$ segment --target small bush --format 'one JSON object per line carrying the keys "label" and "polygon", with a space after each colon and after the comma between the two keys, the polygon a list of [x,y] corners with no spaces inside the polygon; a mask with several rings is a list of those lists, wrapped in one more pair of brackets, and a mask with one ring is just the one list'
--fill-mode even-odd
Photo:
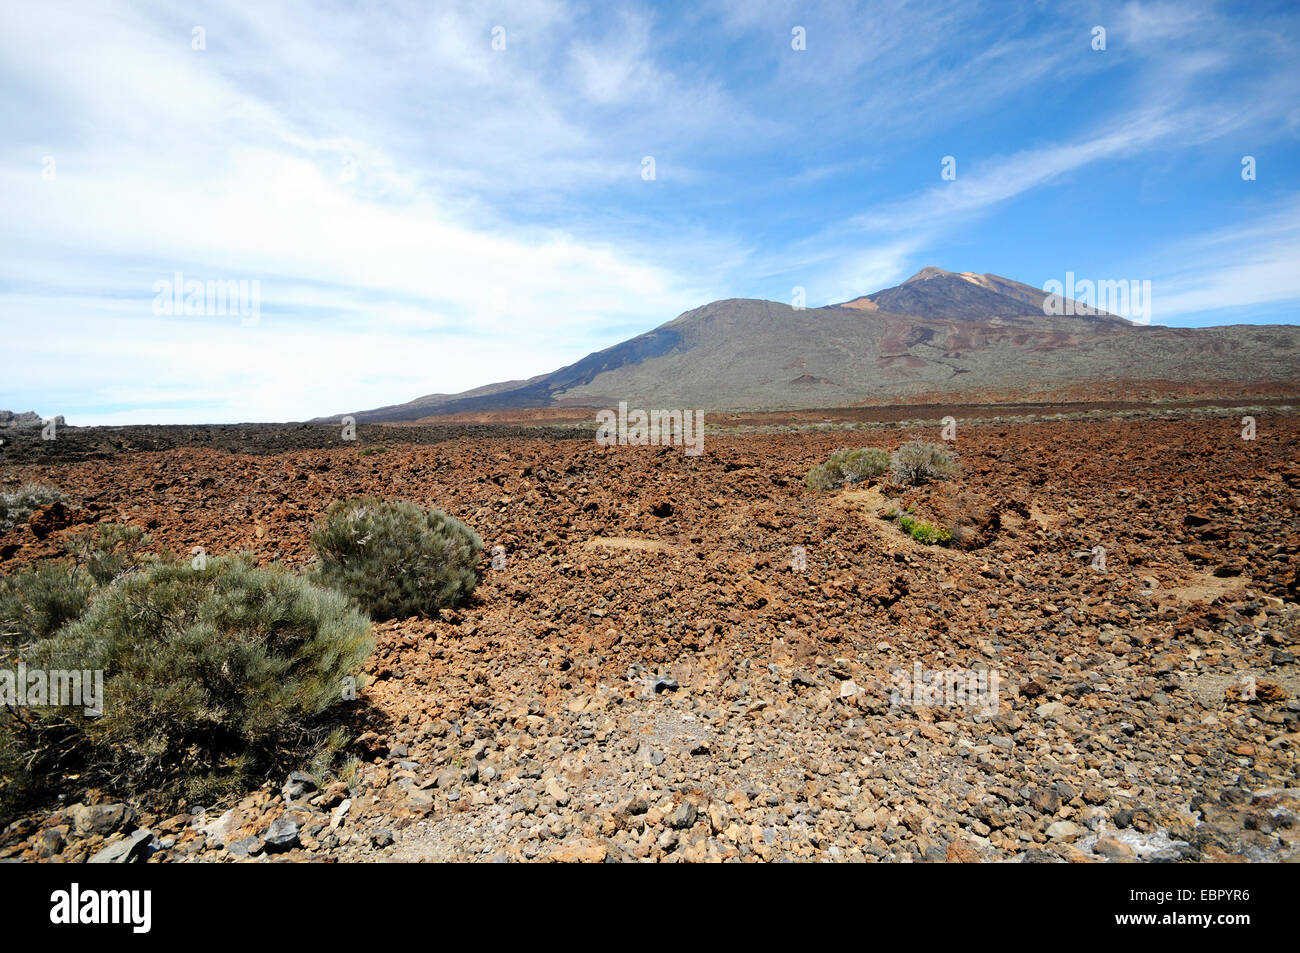
{"label": "small bush", "polygon": [[163,561],[121,578],[98,595],[85,615],[25,655],[29,668],[104,671],[102,716],[86,716],[81,708],[34,708],[8,715],[0,741],[6,763],[20,766],[28,783],[72,769],[121,792],[179,788],[192,797],[241,790],[275,764],[277,753],[297,752],[329,735],[314,719],[342,695],[343,677],[356,674],[373,648],[369,622],[339,593],[321,589],[281,567],[258,569],[247,556],[213,558],[202,571],[185,562]]}
{"label": "small bush", "polygon": [[942,444],[914,441],[901,446],[892,456],[893,478],[900,483],[910,485],[921,485],[931,481],[949,479],[958,473],[958,458]]}
{"label": "small bush", "polygon": [[890,464],[890,456],[887,451],[876,448],[861,448],[845,452],[841,466],[844,476],[844,482],[849,485],[879,476],[886,472]]}
{"label": "small bush", "polygon": [[54,502],[62,501],[65,497],[58,489],[40,484],[27,484],[10,493],[0,493],[0,532],[5,532],[22,523],[41,506]]}
{"label": "small bush", "polygon": [[471,594],[477,582],[476,566],[483,548],[481,538],[467,526],[440,510],[429,510],[407,502],[388,502],[369,497],[337,502],[328,509],[323,524],[312,532],[312,546],[318,557],[316,577],[320,583],[347,594],[375,619],[401,618],[413,615],[435,616],[439,609],[457,604]]}
{"label": "small bush", "polygon": [[825,463],[816,465],[809,471],[805,482],[810,490],[828,490],[844,485],[852,485],[883,474],[890,466],[890,456],[886,451],[875,448],[859,448],[836,451]]}
{"label": "small bush", "polygon": [[828,463],[814,465],[807,474],[805,482],[808,489],[816,491],[824,491],[833,489],[840,485],[842,474],[837,468]]}
{"label": "small bush", "polygon": [[385,453],[388,452],[388,447],[381,445],[372,445],[361,448],[358,452],[358,456],[367,456]]}
{"label": "small bush", "polygon": [[43,562],[34,567],[0,579],[0,653],[19,649],[55,634],[62,626],[79,618],[88,608],[97,590],[124,573],[137,569],[142,563],[141,549],[150,544],[152,538],[136,527],[105,523],[76,535],[69,541],[68,548],[75,559]]}
{"label": "small bush", "polygon": [[138,569],[142,563],[143,550],[151,544],[152,538],[139,527],[109,523],[100,523],[92,529],[76,534],[69,542],[69,548],[79,564],[84,567],[96,584],[106,585],[122,574]]}
{"label": "small bush", "polygon": [[949,531],[904,513],[898,516],[899,525],[915,540],[927,545],[946,544],[952,541],[953,537]]}
{"label": "small bush", "polygon": [[65,561],[46,561],[33,568],[0,579],[0,655],[7,650],[15,650],[51,636],[64,625],[79,618],[89,606],[95,589],[94,580],[88,573]]}

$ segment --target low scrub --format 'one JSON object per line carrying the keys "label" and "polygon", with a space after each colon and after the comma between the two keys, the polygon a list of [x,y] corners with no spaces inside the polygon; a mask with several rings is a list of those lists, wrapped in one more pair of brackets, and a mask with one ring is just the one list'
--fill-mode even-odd
{"label": "low scrub", "polygon": [[0,654],[11,653],[51,636],[65,624],[75,621],[86,611],[98,589],[124,574],[140,567],[145,559],[143,551],[151,542],[151,537],[138,527],[104,523],[72,537],[67,547],[74,559],[50,560],[0,579]]}
{"label": "low scrub", "polygon": [[152,538],[139,527],[109,523],[102,523],[89,530],[76,534],[69,542],[69,548],[77,562],[91,577],[97,585],[105,585],[122,575],[141,567],[144,560],[144,551],[152,542]]}
{"label": "low scrub", "polygon": [[373,648],[369,622],[342,594],[319,588],[281,567],[257,568],[247,555],[214,558],[202,569],[168,559],[124,576],[100,592],[82,617],[23,653],[28,670],[103,672],[102,715],[86,714],[80,706],[9,709],[0,725],[0,760],[10,780],[9,796],[71,772],[121,793],[171,791],[204,798],[246,788],[289,759],[303,758],[331,736],[319,716],[341,697]]}
{"label": "low scrub", "polygon": [[423,508],[408,502],[388,502],[368,497],[333,503],[310,540],[318,559],[314,576],[319,583],[345,593],[376,620],[436,615],[440,609],[456,605],[469,597],[477,583],[477,564],[484,546],[479,536],[462,522],[439,510]]}
{"label": "low scrub", "polygon": [[906,511],[894,509],[885,514],[890,518],[897,520],[899,526],[915,540],[927,545],[947,545],[953,542],[953,534],[948,530],[942,527],[920,519],[913,515],[910,508]]}
{"label": "low scrub", "polygon": [[0,493],[0,532],[5,532],[26,521],[38,508],[47,504],[64,500],[64,496],[58,489],[40,484],[27,484],[14,491],[7,493]]}
{"label": "low scrub", "polygon": [[958,457],[944,445],[920,441],[914,441],[902,445],[894,452],[891,462],[894,480],[904,485],[922,485],[929,482],[950,479],[959,472]]}
{"label": "low scrub", "polygon": [[903,513],[899,518],[899,524],[913,539],[926,545],[945,544],[951,542],[953,537],[949,531],[945,529]]}
{"label": "low scrub", "polygon": [[805,482],[809,489],[821,491],[862,482],[881,475],[889,468],[891,458],[887,451],[875,448],[858,448],[837,451],[824,463],[816,465],[809,471]]}
{"label": "low scrub", "polygon": [[45,561],[33,568],[0,578],[0,656],[12,654],[51,636],[66,624],[80,618],[89,606],[96,586],[90,574],[68,560]]}

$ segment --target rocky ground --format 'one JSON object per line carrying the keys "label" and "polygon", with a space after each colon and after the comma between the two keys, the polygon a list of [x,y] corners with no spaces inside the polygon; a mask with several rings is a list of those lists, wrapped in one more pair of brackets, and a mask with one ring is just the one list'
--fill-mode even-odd
{"label": "rocky ground", "polygon": [[16,463],[43,464],[114,458],[121,454],[178,449],[215,449],[244,454],[273,454],[296,450],[345,447],[383,449],[387,442],[430,444],[476,436],[490,436],[498,439],[528,436],[550,438],[587,436],[591,428],[528,426],[505,424],[491,427],[443,423],[394,427],[375,425],[355,425],[347,438],[342,423],[252,424],[225,425],[147,425],[112,427],[67,427],[60,417],[48,440],[40,426],[15,427],[0,425],[0,459],[5,465]]}
{"label": "rocky ground", "polygon": [[[905,426],[865,433],[799,433],[710,438],[699,458],[675,448],[629,448],[486,427],[434,444],[396,444],[366,455],[354,444],[247,454],[196,446],[35,462],[29,453],[3,460],[4,489],[33,480],[58,486],[69,498],[0,539],[0,574],[58,552],[63,536],[102,519],[143,525],[172,552],[251,550],[263,561],[307,562],[309,529],[331,500],[366,492],[443,507],[485,538],[483,580],[471,604],[437,619],[384,623],[352,721],[360,763],[347,779],[280,776],[242,800],[214,805],[119,803],[107,792],[70,789],[65,806],[14,821],[0,838],[0,858],[71,861],[149,856],[152,861],[415,860],[1261,861],[1297,859],[1300,600],[1300,415],[1280,408],[1258,416],[1256,440],[1242,440],[1240,416],[1158,411],[1148,418],[958,426],[962,476],[951,485],[905,490],[885,480],[820,495],[804,490],[803,475],[840,445],[894,447],[910,434]],[[997,704],[912,704],[894,696],[896,671],[970,671],[998,684]],[[957,546],[925,546],[905,534],[888,514],[911,506],[916,516],[959,528]]]}

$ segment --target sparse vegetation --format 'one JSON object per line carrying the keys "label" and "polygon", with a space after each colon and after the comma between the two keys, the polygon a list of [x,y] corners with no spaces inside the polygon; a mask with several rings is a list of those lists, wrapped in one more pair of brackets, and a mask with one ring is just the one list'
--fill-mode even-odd
{"label": "sparse vegetation", "polygon": [[64,625],[79,618],[89,607],[96,585],[90,574],[66,560],[45,561],[35,567],[0,579],[0,653],[19,649],[51,636]]}
{"label": "sparse vegetation", "polygon": [[124,576],[100,592],[82,618],[34,646],[24,657],[28,666],[56,670],[104,672],[102,716],[86,716],[81,708],[38,708],[6,712],[0,728],[0,757],[11,780],[9,795],[72,770],[122,792],[182,789],[190,797],[207,797],[244,788],[271,767],[338,743],[338,734],[319,724],[317,717],[342,696],[343,677],[356,674],[373,647],[369,621],[339,593],[319,588],[283,568],[257,568],[248,556],[218,557],[198,571],[187,562],[163,561]]}
{"label": "sparse vegetation", "polygon": [[861,482],[883,474],[890,466],[890,455],[886,451],[875,448],[837,450],[826,462],[815,466],[809,471],[805,482],[809,489],[821,491]]}
{"label": "sparse vegetation", "polygon": [[142,563],[144,549],[152,543],[152,538],[139,527],[110,523],[101,523],[90,529],[77,534],[69,541],[69,548],[80,566],[84,567],[96,584],[106,585],[122,574],[139,568]]}
{"label": "sparse vegetation", "polygon": [[945,445],[920,441],[914,441],[901,445],[892,456],[893,477],[897,482],[908,485],[920,485],[933,481],[951,479],[959,470],[958,458]]}
{"label": "sparse vegetation", "polygon": [[900,525],[913,539],[926,545],[947,544],[952,541],[952,534],[947,530],[925,521],[917,519],[907,514],[900,514],[897,519]]}
{"label": "sparse vegetation", "polygon": [[0,493],[0,532],[6,532],[24,521],[41,506],[64,499],[62,492],[55,488],[40,484],[27,484],[14,491],[7,493]]}
{"label": "sparse vegetation", "polygon": [[[1038,851],[1121,861],[1138,840],[1095,850],[1082,821],[1072,834],[1062,823],[1057,778],[1109,811],[1113,785],[1142,784],[1145,809],[1182,803],[1186,778],[1156,769],[1170,753],[1196,748],[1204,764],[1229,764],[1248,743],[1259,787],[1294,787],[1294,766],[1272,738],[1289,736],[1295,665],[1287,638],[1220,638],[1195,680],[1157,706],[1146,698],[1167,675],[1168,654],[1142,650],[1143,626],[1104,627],[1105,648],[1132,668],[1105,707],[1089,708],[1089,696],[1054,689],[1080,678],[1076,656],[1043,645],[1090,643],[1100,620],[1159,618],[1171,626],[1205,625],[1205,606],[1286,637],[1300,610],[1300,577],[1276,549],[1294,530],[1283,479],[1261,484],[1259,473],[1291,474],[1300,440],[1295,412],[1271,414],[1264,439],[1239,445],[1242,415],[1162,421],[1155,433],[1110,423],[966,428],[958,477],[911,488],[889,474],[822,494],[798,486],[798,475],[845,446],[894,448],[915,438],[942,441],[909,421],[870,434],[738,438],[697,466],[677,454],[626,453],[595,461],[588,442],[530,441],[520,450],[517,433],[445,442],[435,450],[404,443],[360,460],[357,445],[214,458],[206,430],[195,431],[197,447],[158,456],[142,438],[103,459],[71,455],[66,466],[19,463],[25,479],[56,484],[79,508],[4,536],[0,578],[43,566],[91,580],[80,539],[86,517],[135,523],[156,537],[137,568],[92,591],[91,608],[144,578],[168,544],[188,563],[195,542],[216,552],[243,545],[296,566],[330,503],[397,486],[420,506],[438,505],[486,534],[490,525],[510,564],[449,620],[375,627],[374,691],[344,681],[340,702],[252,746],[227,729],[226,696],[212,690],[210,732],[157,757],[89,735],[77,711],[48,712],[0,703],[0,732],[15,742],[0,749],[0,821],[8,860],[78,863],[146,828],[167,846],[150,861],[339,861],[484,857],[623,860],[631,842],[528,841],[529,805],[487,828],[443,836],[432,822],[468,806],[511,805],[521,750],[537,765],[538,801],[576,831],[593,801],[581,777],[564,775],[565,746],[544,743],[554,712],[634,742],[609,748],[608,779],[631,793],[664,748],[645,733],[646,700],[678,710],[696,685],[718,680],[718,704],[736,712],[688,744],[714,771],[719,790],[769,789],[770,764],[724,756],[753,742],[752,716],[779,709],[794,713],[768,754],[821,779],[856,770],[862,751],[825,730],[818,712],[830,703],[869,727],[930,710],[949,742],[1015,710],[1024,725],[997,726],[999,750],[1033,760],[1045,724],[1067,741],[1104,732],[1131,741],[1136,758],[1097,766],[1025,763],[1008,776],[1005,758],[968,759],[973,784],[1022,787],[1023,829],[1046,839],[953,839],[950,859],[997,861],[1042,859]],[[1262,840],[1247,801],[1222,820],[1202,857],[1147,830],[1162,859],[1202,860],[1260,850],[1262,859],[1286,859],[1288,843]],[[827,809],[827,834],[816,851],[942,858],[947,847],[911,838],[906,824],[893,844],[859,837],[852,803]],[[907,789],[939,789],[953,754],[937,742],[897,764]],[[158,682],[188,711],[191,674],[228,691],[219,654]],[[959,795],[922,804],[934,829],[968,831],[971,806]],[[712,859],[712,844],[656,845],[643,860]],[[706,825],[707,804],[672,801],[682,839]],[[133,627],[173,609],[151,597],[131,600]],[[1206,797],[1236,800],[1237,777],[1208,773]],[[271,821],[297,822],[298,847],[270,845]],[[282,439],[248,427],[249,443],[316,439],[316,430],[284,429]],[[777,839],[750,859],[810,859]],[[1185,450],[1176,468],[1161,467],[1151,439]],[[679,671],[679,642],[700,644],[697,670]],[[777,665],[745,670],[757,641]],[[40,784],[35,797],[3,803],[16,784]],[[622,684],[629,704],[613,705],[598,686]],[[1080,523],[1079,500],[1109,500]],[[13,649],[34,667],[38,638]],[[745,846],[720,833],[715,857]],[[28,440],[43,457],[71,449]],[[1092,551],[1100,543],[1112,565],[1102,574]],[[117,688],[110,673],[104,698],[111,717]],[[75,619],[53,638],[89,629]],[[487,580],[488,545],[477,566]]]}
{"label": "sparse vegetation", "polygon": [[88,608],[97,590],[142,565],[143,549],[151,543],[151,537],[138,527],[105,523],[75,535],[67,546],[74,560],[50,560],[0,579],[0,648],[12,651],[53,635],[63,626],[78,619]]}
{"label": "sparse vegetation", "polygon": [[358,456],[368,456],[387,453],[389,449],[383,445],[369,445],[361,448],[358,452]]}
{"label": "sparse vegetation", "polygon": [[476,566],[484,546],[479,536],[462,522],[439,510],[423,508],[408,502],[386,502],[372,496],[334,503],[327,512],[323,524],[312,533],[312,546],[317,555],[316,577],[320,583],[347,594],[375,619],[436,615],[440,609],[457,604],[469,596],[477,583]]}

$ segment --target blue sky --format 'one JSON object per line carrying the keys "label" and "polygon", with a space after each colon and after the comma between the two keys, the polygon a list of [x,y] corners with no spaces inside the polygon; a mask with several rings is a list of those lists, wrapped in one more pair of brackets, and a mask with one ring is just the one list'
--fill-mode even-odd
{"label": "blue sky", "polygon": [[[544,373],[720,297],[790,299],[797,285],[814,307],[892,286],[924,266],[998,274],[1041,287],[1050,279],[1151,280],[1154,323],[1178,325],[1295,321],[1300,297],[1300,12],[1290,3],[789,3],[761,0],[643,5],[613,2],[318,3],[6,2],[0,39],[0,320],[5,336],[0,407],[64,415],[74,424],[298,419]],[[179,272],[188,280],[258,282],[257,321],[228,314],[157,314],[155,285]],[[1242,157],[1254,156],[1256,179],[1242,180]],[[956,159],[956,179],[941,179],[943,157]],[[792,49],[794,28],[803,27],[807,49]],[[1105,28],[1105,51],[1093,49],[1096,26]]]}

